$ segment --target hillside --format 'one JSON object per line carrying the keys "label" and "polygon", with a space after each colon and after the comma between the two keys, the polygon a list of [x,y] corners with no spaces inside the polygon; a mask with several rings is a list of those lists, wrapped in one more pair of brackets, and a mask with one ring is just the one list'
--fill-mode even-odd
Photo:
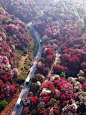
{"label": "hillside", "polygon": [[[0,67],[1,71],[0,76],[0,102],[2,105],[2,100],[6,106],[9,102],[8,97],[20,92],[26,77],[34,60],[38,50],[38,44],[36,38],[31,30],[27,28],[26,24],[31,21],[33,26],[41,37],[42,43],[42,54],[40,59],[37,64],[37,68],[35,74],[31,80],[31,84],[28,84],[28,87],[30,87],[30,91],[28,93],[27,97],[22,99],[22,102],[24,107],[21,115],[86,115],[86,2],[79,0],[80,1],[75,0],[69,1],[71,0],[57,0],[53,1],[49,0],[41,0],[41,2],[37,0],[9,0],[9,2],[6,0],[1,0],[0,17],[0,45],[0,61],[1,65]],[[1,105],[1,109],[5,107]]]}
{"label": "hillside", "polygon": [[[33,60],[36,54],[38,49],[37,47],[38,47],[35,36],[31,35],[31,33],[29,29],[27,29],[26,24],[19,19],[17,17],[16,19],[14,15],[11,15],[7,12],[1,7],[0,8],[0,111],[10,102],[9,97],[11,98],[16,92],[19,93],[20,90],[18,91],[17,92],[18,88],[22,89],[20,88],[22,87],[18,85],[23,85],[25,78],[26,78]],[[35,53],[34,51],[35,48]],[[4,105],[2,104],[5,103]],[[22,64],[23,62],[23,66]]]}

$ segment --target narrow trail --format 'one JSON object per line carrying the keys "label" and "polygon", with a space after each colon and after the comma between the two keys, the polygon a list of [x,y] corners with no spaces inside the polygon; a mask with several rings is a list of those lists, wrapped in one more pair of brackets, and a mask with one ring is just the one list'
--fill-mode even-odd
{"label": "narrow trail", "polygon": [[[48,75],[47,76],[51,76],[53,67],[57,62],[57,61],[61,59],[59,58],[61,54],[57,51],[60,51],[60,46],[56,52],[56,55],[54,63],[52,65]],[[43,84],[47,83],[48,81],[49,83],[48,77],[43,81],[43,82],[40,88],[41,91]]]}

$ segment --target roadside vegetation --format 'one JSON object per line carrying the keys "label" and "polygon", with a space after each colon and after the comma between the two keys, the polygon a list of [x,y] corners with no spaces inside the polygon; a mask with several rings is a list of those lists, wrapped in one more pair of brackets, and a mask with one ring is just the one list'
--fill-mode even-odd
{"label": "roadside vegetation", "polygon": [[[11,101],[14,94],[19,93],[20,90],[17,89],[21,89],[22,84],[23,86],[24,81],[28,74],[34,58],[36,56],[38,49],[38,43],[34,35],[34,37],[31,36],[30,31],[26,26],[27,25],[23,22],[18,18],[17,18],[13,15],[11,15],[7,12],[6,12],[4,8],[3,9],[0,3],[0,111],[2,111],[7,104]],[[34,50],[35,48],[35,52]],[[10,100],[9,98],[10,96]]]}
{"label": "roadside vegetation", "polygon": [[[32,79],[32,83],[28,85],[30,87],[30,91],[28,93],[27,97],[22,99],[22,102],[24,106],[23,110],[21,115],[86,115],[86,2],[83,0],[83,3],[81,0],[75,1],[77,0],[57,0],[56,2],[51,0],[42,0],[41,2],[37,0],[21,0],[23,1],[18,0],[14,1],[10,0],[1,0],[0,2],[2,6],[0,10],[0,25],[1,23],[0,30],[0,49],[1,53],[0,60],[1,65],[0,68],[1,71],[0,76],[0,100],[1,108],[5,107],[9,101],[8,97],[13,96],[17,91],[18,95],[22,87],[25,79],[30,70],[30,68],[37,53],[38,49],[38,44],[36,39],[32,32],[26,27],[25,23],[28,23],[28,21],[32,21],[33,27],[37,30],[41,37],[42,41],[42,54],[40,59],[37,64],[37,69],[35,74]],[[56,63],[54,64],[56,57],[58,58]]]}

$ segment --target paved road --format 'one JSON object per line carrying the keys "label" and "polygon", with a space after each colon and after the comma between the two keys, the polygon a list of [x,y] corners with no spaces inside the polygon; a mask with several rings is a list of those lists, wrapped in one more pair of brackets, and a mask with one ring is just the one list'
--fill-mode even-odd
{"label": "paved road", "polygon": [[[36,68],[36,65],[41,56],[42,50],[42,44],[40,44],[40,39],[41,39],[39,34],[38,33],[32,25],[32,21],[31,23],[27,24],[27,28],[28,27],[32,30],[38,41],[39,45],[39,49],[36,57],[31,68],[29,73],[27,77],[28,77],[32,78],[34,76]],[[20,93],[19,98],[21,98],[21,99],[26,97],[29,90],[28,85],[29,84],[25,84],[27,83],[25,82],[23,87]],[[19,108],[16,104],[13,111],[11,115],[20,115],[21,112],[23,108],[23,106],[21,102]],[[26,79],[24,80],[26,81]]]}

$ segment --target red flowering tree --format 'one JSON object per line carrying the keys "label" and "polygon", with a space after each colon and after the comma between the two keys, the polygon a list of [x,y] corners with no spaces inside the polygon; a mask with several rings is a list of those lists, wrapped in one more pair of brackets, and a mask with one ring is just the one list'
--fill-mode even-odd
{"label": "red flowering tree", "polygon": [[48,55],[52,55],[55,54],[52,48],[45,48],[43,52],[43,55],[44,57]]}
{"label": "red flowering tree", "polygon": [[45,84],[41,87],[49,89],[50,90],[55,90],[54,85],[51,83],[47,83]]}
{"label": "red flowering tree", "polygon": [[84,91],[86,92],[86,83],[84,83],[83,86]]}
{"label": "red flowering tree", "polygon": [[42,110],[40,110],[40,115],[46,115],[44,111]]}
{"label": "red flowering tree", "polygon": [[74,70],[75,68],[77,70],[79,68],[80,60],[76,55],[74,56],[72,56],[69,60],[69,68]]}
{"label": "red flowering tree", "polygon": [[38,97],[36,95],[35,97],[31,97],[30,100],[30,101],[32,105],[37,103],[38,99]]}
{"label": "red flowering tree", "polygon": [[[48,64],[49,68],[50,67],[52,62],[53,62],[53,58],[52,55],[50,55],[46,57],[47,59],[46,60],[46,64]],[[46,66],[47,66],[48,65],[46,65]]]}
{"label": "red flowering tree", "polygon": [[47,56],[47,61],[50,63],[52,63],[52,55],[48,55],[50,56]]}
{"label": "red flowering tree", "polygon": [[81,68],[84,72],[86,75],[86,62],[82,62],[81,64]]}
{"label": "red flowering tree", "polygon": [[59,65],[54,65],[53,68],[53,73],[56,74],[60,74],[64,71],[64,67],[58,64]]}
{"label": "red flowering tree", "polygon": [[13,24],[10,24],[6,26],[6,31],[12,34],[16,32],[18,32],[18,27],[17,26]]}
{"label": "red flowering tree", "polygon": [[54,109],[53,110],[54,115],[60,115],[58,110]]}

